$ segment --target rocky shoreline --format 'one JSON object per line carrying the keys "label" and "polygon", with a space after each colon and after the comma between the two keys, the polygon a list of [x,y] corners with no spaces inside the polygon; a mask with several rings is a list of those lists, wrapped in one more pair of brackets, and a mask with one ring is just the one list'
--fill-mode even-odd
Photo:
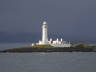
{"label": "rocky shoreline", "polygon": [[77,49],[77,47],[63,48],[50,48],[52,47],[49,48],[45,47],[47,48],[43,47],[45,48],[41,47],[21,47],[23,48],[18,48],[8,49],[0,51],[0,53],[22,53],[35,52],[96,52],[96,48],[80,48],[78,47]]}

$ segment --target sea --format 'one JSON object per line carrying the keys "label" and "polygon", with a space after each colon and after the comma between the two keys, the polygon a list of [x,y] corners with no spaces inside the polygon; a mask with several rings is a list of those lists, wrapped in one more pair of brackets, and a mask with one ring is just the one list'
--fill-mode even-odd
{"label": "sea", "polygon": [[0,50],[10,49],[14,48],[18,48],[28,46],[32,46],[32,43],[28,42],[27,43],[25,42],[18,42],[14,43],[0,43]]}
{"label": "sea", "polygon": [[[96,53],[94,52],[47,52],[49,53],[41,52],[34,52],[32,53],[0,53],[0,72],[96,72]],[[30,43],[11,43],[7,44],[9,43],[5,44],[7,43],[3,44],[4,43],[0,44],[0,50],[6,49],[10,48],[28,46],[32,44]]]}

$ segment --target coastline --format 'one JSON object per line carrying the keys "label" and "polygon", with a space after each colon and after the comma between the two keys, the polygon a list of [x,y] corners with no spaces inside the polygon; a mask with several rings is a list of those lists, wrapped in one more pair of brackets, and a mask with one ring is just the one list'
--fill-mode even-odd
{"label": "coastline", "polygon": [[87,47],[85,48],[81,47],[83,48],[78,47],[74,47],[66,48],[58,48],[54,47],[56,48],[48,47],[50,48],[46,47],[35,47],[29,46],[27,47],[15,48],[2,50],[1,49],[0,53],[24,53],[37,52],[96,52],[96,48],[93,47],[92,49],[92,47],[88,48]]}

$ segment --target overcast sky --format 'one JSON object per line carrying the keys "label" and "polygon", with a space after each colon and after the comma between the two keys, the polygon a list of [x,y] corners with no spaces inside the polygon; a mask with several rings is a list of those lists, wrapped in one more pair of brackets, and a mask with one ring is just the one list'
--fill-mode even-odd
{"label": "overcast sky", "polygon": [[66,36],[67,35],[79,35],[92,36],[96,36],[96,0],[0,0],[0,32],[32,32],[40,32],[41,27],[40,26],[42,25],[42,21],[46,20],[48,23],[49,28],[49,32],[64,32]]}

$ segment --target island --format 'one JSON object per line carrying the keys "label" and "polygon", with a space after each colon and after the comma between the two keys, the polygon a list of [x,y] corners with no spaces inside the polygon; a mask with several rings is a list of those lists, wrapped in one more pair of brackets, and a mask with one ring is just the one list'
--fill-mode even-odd
{"label": "island", "polygon": [[55,47],[48,45],[43,45],[29,46],[25,47],[17,48],[8,49],[0,51],[0,53],[24,53],[37,52],[96,52],[96,46],[86,46],[83,44],[79,44],[81,45],[78,45],[74,47]]}

